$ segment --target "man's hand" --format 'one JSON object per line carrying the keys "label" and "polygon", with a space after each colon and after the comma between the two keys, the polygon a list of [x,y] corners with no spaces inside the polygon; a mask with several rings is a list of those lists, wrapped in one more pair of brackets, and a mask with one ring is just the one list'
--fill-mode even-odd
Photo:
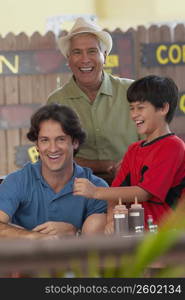
{"label": "man's hand", "polygon": [[114,224],[112,220],[111,222],[110,222],[106,224],[104,233],[107,235],[111,235],[114,234]]}
{"label": "man's hand", "polygon": [[42,233],[42,234],[55,235],[59,236],[66,235],[75,235],[77,231],[77,229],[71,224],[64,222],[59,222],[49,221],[35,227],[32,231]]}
{"label": "man's hand", "polygon": [[96,186],[89,181],[88,179],[82,178],[75,178],[73,190],[73,195],[78,195],[83,196],[89,198],[96,198]]}

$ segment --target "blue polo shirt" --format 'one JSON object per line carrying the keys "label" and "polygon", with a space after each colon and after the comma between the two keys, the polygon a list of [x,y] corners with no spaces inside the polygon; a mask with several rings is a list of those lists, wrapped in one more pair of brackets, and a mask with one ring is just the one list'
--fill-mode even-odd
{"label": "blue polo shirt", "polygon": [[39,161],[35,163],[27,163],[22,169],[9,174],[0,186],[0,209],[10,216],[12,223],[22,226],[27,229],[31,230],[38,225],[48,221],[61,221],[73,224],[78,229],[82,228],[83,223],[88,216],[97,213],[106,213],[107,205],[106,201],[86,198],[81,196],[73,196],[73,186],[75,177],[87,178],[94,184],[97,186],[108,186],[104,180],[92,174],[92,172],[89,168],[81,167],[74,163],[74,173],[71,179],[60,192],[56,193],[54,191],[47,183],[41,175],[41,162]]}

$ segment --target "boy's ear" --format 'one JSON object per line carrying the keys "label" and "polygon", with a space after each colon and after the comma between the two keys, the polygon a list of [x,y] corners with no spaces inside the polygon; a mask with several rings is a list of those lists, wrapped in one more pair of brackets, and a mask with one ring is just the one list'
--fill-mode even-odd
{"label": "boy's ear", "polygon": [[162,109],[161,109],[164,115],[166,115],[168,113],[169,109],[169,103],[167,102],[165,103],[164,104]]}

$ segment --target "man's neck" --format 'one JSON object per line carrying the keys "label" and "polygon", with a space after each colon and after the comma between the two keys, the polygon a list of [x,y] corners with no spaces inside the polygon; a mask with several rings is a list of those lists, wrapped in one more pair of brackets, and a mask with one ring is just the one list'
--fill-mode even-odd
{"label": "man's neck", "polygon": [[68,170],[63,170],[54,172],[48,171],[42,171],[42,175],[47,183],[48,183],[55,192],[56,193],[60,192],[64,187],[70,180],[73,174],[73,167]]}
{"label": "man's neck", "polygon": [[84,92],[91,101],[92,102],[94,101],[96,97],[103,80],[103,73],[101,79],[102,80],[97,81],[93,86],[93,84],[85,86],[80,84],[80,82],[76,81],[76,83],[80,89]]}

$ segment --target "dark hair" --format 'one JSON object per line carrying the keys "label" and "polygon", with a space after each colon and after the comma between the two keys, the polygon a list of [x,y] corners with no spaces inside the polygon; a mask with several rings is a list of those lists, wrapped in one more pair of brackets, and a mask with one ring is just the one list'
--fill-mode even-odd
{"label": "dark hair", "polygon": [[151,75],[144,77],[133,82],[129,87],[127,91],[127,98],[129,103],[138,101],[141,102],[147,101],[150,102],[153,106],[157,108],[162,108],[166,102],[169,104],[169,110],[166,116],[166,123],[170,123],[173,118],[177,104],[179,95],[178,90],[178,88],[175,83],[171,78],[166,77],[162,77],[154,75]]}
{"label": "dark hair", "polygon": [[[84,129],[81,126],[79,118],[75,111],[73,110],[69,107],[63,105],[57,104],[49,104],[44,106],[40,108],[32,115],[31,120],[31,124],[29,132],[27,133],[27,137],[30,141],[34,142],[38,140],[38,137],[41,123],[46,120],[53,120],[60,123],[61,126],[63,130],[67,135],[71,136],[72,140],[76,139],[77,140],[78,140],[80,146],[85,140],[86,136]],[[75,155],[78,151],[78,149],[73,151]]]}

